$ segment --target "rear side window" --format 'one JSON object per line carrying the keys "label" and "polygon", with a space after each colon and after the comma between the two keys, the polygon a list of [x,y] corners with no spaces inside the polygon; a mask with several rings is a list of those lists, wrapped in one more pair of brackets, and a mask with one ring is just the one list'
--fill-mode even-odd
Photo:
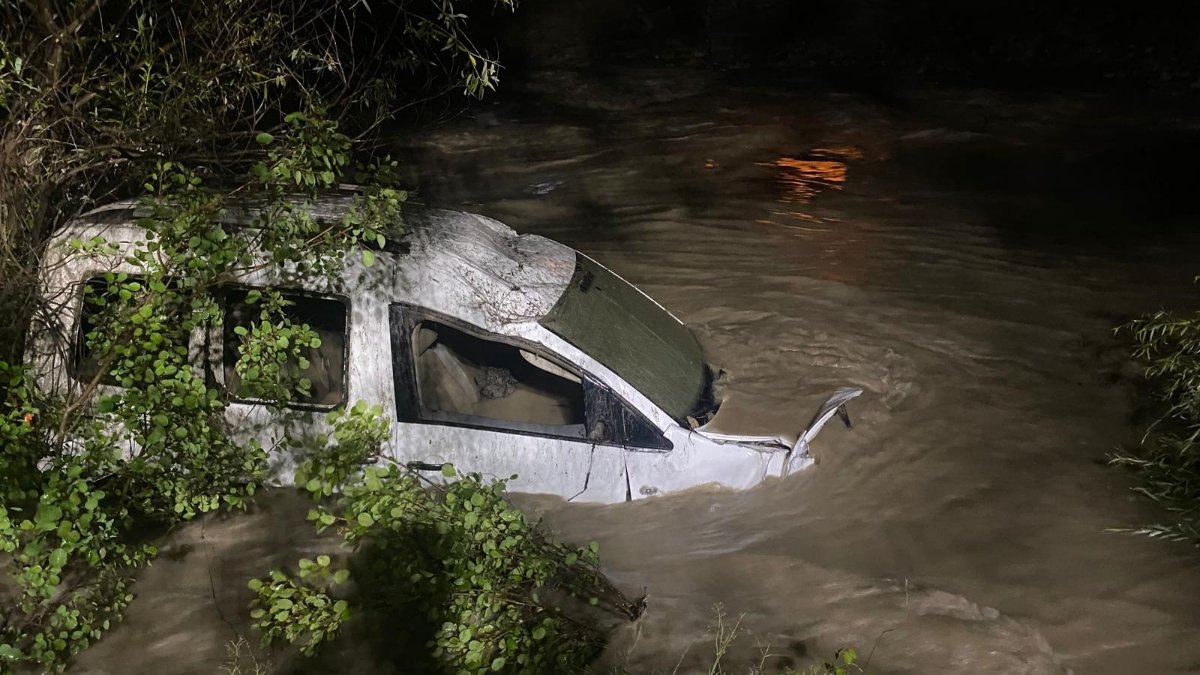
{"label": "rear side window", "polygon": [[[103,277],[98,276],[87,280],[84,284],[83,290],[82,307],[77,327],[72,365],[73,374],[76,380],[87,383],[93,380],[101,368],[101,356],[93,350],[94,342],[102,337],[100,332],[109,326],[111,321],[116,319],[115,313],[118,307],[119,298],[115,290],[116,283],[111,284]],[[112,374],[106,373],[100,380],[102,384],[113,385],[118,384]]]}
{"label": "rear side window", "polygon": [[[104,366],[107,370],[98,381],[103,385],[118,386],[122,383],[112,373],[114,363],[102,363],[103,359],[112,355],[112,350],[105,348],[103,354],[97,353],[94,348],[99,343],[112,340],[111,344],[123,345],[139,338],[137,325],[129,322],[129,312],[146,299],[144,278],[122,273],[108,273],[89,278],[83,285],[83,296],[70,363],[70,374],[78,381],[90,383]],[[173,341],[179,357],[186,358],[189,336],[181,326]]]}
{"label": "rear side window", "polygon": [[[284,367],[308,383],[308,394],[293,393],[290,404],[306,407],[333,408],[345,402],[347,386],[348,303],[339,299],[312,296],[293,292],[280,292],[285,304],[283,312],[294,325],[306,325],[318,334],[320,345],[316,347],[304,346],[299,357],[289,357]],[[262,301],[250,302],[247,297],[253,289],[234,289],[227,291],[224,301],[225,322],[222,331],[222,365],[226,389],[234,400],[253,402],[257,400],[242,384],[236,366],[242,354],[241,348],[247,339],[242,333],[250,331],[253,325],[261,325]]]}

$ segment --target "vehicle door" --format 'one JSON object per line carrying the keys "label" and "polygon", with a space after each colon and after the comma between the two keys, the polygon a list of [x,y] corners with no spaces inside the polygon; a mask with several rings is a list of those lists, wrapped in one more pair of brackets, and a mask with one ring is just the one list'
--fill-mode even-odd
{"label": "vehicle door", "polygon": [[438,480],[443,463],[452,464],[459,473],[478,473],[488,479],[509,479],[512,491],[554,494],[569,500],[618,501],[625,499],[624,465],[620,458],[596,450],[608,434],[599,414],[589,417],[592,407],[604,401],[592,380],[539,346],[517,338],[494,334],[462,321],[410,305],[395,304],[390,313],[396,411],[392,450],[395,459]]}

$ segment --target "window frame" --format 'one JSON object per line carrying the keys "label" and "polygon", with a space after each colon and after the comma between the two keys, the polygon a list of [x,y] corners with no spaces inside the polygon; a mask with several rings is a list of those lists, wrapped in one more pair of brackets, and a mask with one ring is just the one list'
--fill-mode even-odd
{"label": "window frame", "polygon": [[349,399],[349,376],[351,368],[352,300],[348,295],[316,292],[292,287],[230,283],[220,284],[214,292],[222,313],[222,321],[209,327],[209,344],[215,342],[218,348],[214,364],[213,352],[205,350],[204,360],[209,370],[209,378],[215,380],[222,392],[227,403],[249,405],[273,405],[274,402],[266,399],[238,396],[231,392],[225,379],[225,333],[228,297],[230,291],[246,293],[253,290],[262,292],[274,291],[283,295],[339,302],[345,310],[342,353],[343,365],[341,377],[341,398],[333,404],[319,404],[290,400],[282,406],[294,410],[314,412],[327,412],[345,405]]}
{"label": "window frame", "polygon": [[[521,338],[493,333],[455,317],[409,303],[392,303],[389,307],[389,326],[397,422],[455,427],[581,443],[594,446],[599,445],[626,448],[650,452],[668,452],[674,447],[669,438],[640,411],[590,374],[569,363],[543,346]],[[580,377],[585,401],[588,395],[588,387],[601,387],[607,396],[616,401],[629,413],[661,436],[661,445],[654,447],[590,439],[586,435],[591,422],[590,413],[585,404],[584,434],[579,436],[551,433],[552,425],[528,424],[510,420],[498,420],[515,426],[488,425],[481,422],[494,419],[462,414],[427,410],[421,400],[417,375],[414,337],[416,329],[425,321],[440,323],[475,338],[524,350],[546,359]]]}

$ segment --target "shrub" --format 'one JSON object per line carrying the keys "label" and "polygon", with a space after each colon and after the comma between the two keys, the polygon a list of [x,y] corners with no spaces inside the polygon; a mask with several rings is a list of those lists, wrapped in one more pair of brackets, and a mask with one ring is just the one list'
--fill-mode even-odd
{"label": "shrub", "polygon": [[570,606],[595,605],[634,620],[642,606],[626,599],[599,573],[596,543],[579,549],[556,542],[540,524],[531,522],[504,498],[505,481],[487,483],[475,474],[458,477],[448,464],[442,469],[448,484],[434,483],[388,459],[379,449],[389,430],[379,410],[360,403],[344,413],[331,413],[332,439],[320,439],[312,455],[297,469],[296,480],[316,502],[308,517],[319,529],[337,527],[348,551],[336,561],[327,556],[300,560],[292,571],[275,570],[267,577],[249,582],[256,595],[250,611],[267,641],[287,641],[309,654],[337,634],[354,607],[387,626],[394,639],[408,646],[405,661],[413,668],[454,673],[518,672],[523,673],[565,673],[579,671],[601,650],[604,635]]}
{"label": "shrub", "polygon": [[1147,362],[1146,376],[1153,383],[1153,396],[1161,410],[1148,429],[1138,451],[1115,454],[1112,463],[1132,467],[1143,481],[1136,490],[1163,505],[1169,515],[1169,520],[1135,529],[1136,533],[1158,538],[1190,542],[1200,548],[1200,313],[1185,315],[1161,312],[1136,321],[1126,327],[1134,339],[1134,354]]}
{"label": "shrub", "polygon": [[[157,527],[166,527],[215,509],[242,507],[261,484],[267,451],[253,444],[234,444],[224,421],[225,396],[188,364],[186,333],[221,321],[213,290],[261,264],[286,264],[300,274],[335,275],[348,251],[363,242],[377,247],[398,233],[396,215],[407,196],[394,182],[395,163],[385,157],[352,162],[354,144],[405,103],[400,76],[415,74],[419,86],[446,81],[476,96],[496,85],[497,63],[472,47],[454,0],[300,3],[283,0],[216,0],[212,2],[0,0],[0,311],[8,318],[0,330],[0,670],[63,670],[71,655],[100,638],[130,600],[130,575],[156,553],[144,540]],[[85,338],[96,368],[78,392],[42,392],[35,383],[49,375],[19,364],[31,316],[39,309],[36,287],[45,243],[58,226],[93,204],[115,196],[141,196],[147,240],[122,253],[103,240],[73,241],[75,252],[125,266],[85,297],[97,318]],[[237,369],[250,391],[278,402],[306,388],[298,346],[315,339],[309,327],[287,321],[277,296],[260,297],[261,313],[245,334]],[[331,222],[314,219],[309,208],[321,189],[350,182],[364,186],[342,217]],[[238,234],[216,224],[233,203],[258,209],[256,227]],[[361,250],[365,265],[373,261],[371,250]]]}

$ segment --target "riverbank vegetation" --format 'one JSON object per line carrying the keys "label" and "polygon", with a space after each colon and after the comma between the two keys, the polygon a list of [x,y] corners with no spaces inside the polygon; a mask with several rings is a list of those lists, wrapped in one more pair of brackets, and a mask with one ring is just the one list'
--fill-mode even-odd
{"label": "riverbank vegetation", "polygon": [[[502,483],[486,484],[471,475],[444,487],[428,486],[399,466],[369,467],[389,429],[380,412],[363,402],[333,415],[327,436],[285,439],[275,448],[248,441],[254,430],[229,428],[224,413],[231,396],[189,358],[189,335],[223,326],[219,293],[263,265],[286,266],[303,275],[336,277],[349,254],[371,265],[372,251],[403,233],[401,214],[407,194],[395,180],[396,162],[371,153],[370,138],[380,123],[416,98],[456,89],[475,96],[496,87],[498,64],[470,43],[461,4],[453,0],[303,3],[286,0],[218,0],[214,2],[0,0],[0,309],[9,317],[0,340],[0,672],[63,670],[74,655],[103,637],[132,599],[135,572],[155,557],[155,535],[208,512],[245,507],[267,479],[272,452],[306,450],[298,482],[316,499],[311,517],[317,526],[340,528],[349,552],[302,561],[255,581],[252,615],[268,641],[291,642],[310,652],[334,636],[352,611],[412,611],[430,630],[408,636],[439,667],[458,672],[559,671],[578,668],[598,650],[601,637],[588,621],[560,609],[573,602],[637,612],[597,571],[596,548],[565,547],[506,504]],[[87,322],[68,379],[21,361],[30,324],[54,326],[61,308],[48,306],[36,289],[49,260],[45,244],[60,225],[93,206],[117,198],[134,199],[145,239],[122,251],[101,238],[69,241],[69,255],[90,257],[103,272],[79,289]],[[321,338],[311,326],[289,316],[282,295],[248,293],[249,325],[237,326],[239,388],[275,413],[311,386],[305,372]],[[325,191],[348,183],[358,186],[336,217],[315,218],[312,207]],[[228,211],[253,205],[251,227],[239,232],[220,225]]]}
{"label": "riverbank vegetation", "polygon": [[1161,312],[1132,322],[1127,328],[1134,339],[1134,355],[1147,363],[1146,375],[1150,382],[1157,411],[1138,448],[1115,455],[1112,462],[1135,469],[1142,483],[1136,490],[1164,506],[1166,516],[1163,521],[1136,529],[1137,533],[1157,538],[1188,542],[1200,548],[1200,313],[1187,314]]}

